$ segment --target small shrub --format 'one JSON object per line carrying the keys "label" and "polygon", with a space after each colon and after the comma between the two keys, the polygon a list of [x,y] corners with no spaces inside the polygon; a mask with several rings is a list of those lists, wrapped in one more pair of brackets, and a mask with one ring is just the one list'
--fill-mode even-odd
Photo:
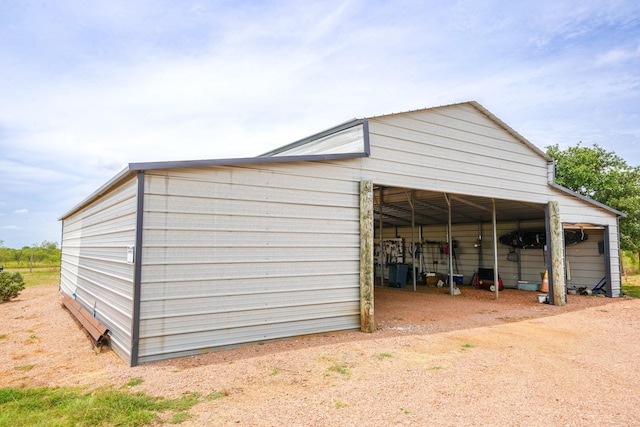
{"label": "small shrub", "polygon": [[22,276],[19,272],[12,273],[4,271],[0,271],[0,301],[5,302],[17,297],[20,293],[25,287],[24,280]]}

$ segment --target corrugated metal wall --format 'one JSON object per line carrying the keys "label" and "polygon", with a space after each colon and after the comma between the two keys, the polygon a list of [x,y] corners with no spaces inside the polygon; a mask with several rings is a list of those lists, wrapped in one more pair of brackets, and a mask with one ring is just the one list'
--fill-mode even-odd
{"label": "corrugated metal wall", "polygon": [[503,199],[521,200],[525,193],[529,202],[546,204],[548,200],[547,161],[470,105],[463,104],[439,109],[418,111],[369,119],[371,157],[363,162],[362,167],[371,174],[374,183],[380,185],[429,190]]}
{"label": "corrugated metal wall", "polygon": [[147,173],[145,179],[145,202],[142,271],[139,361],[143,362],[203,352],[254,341],[259,341],[310,333],[359,328],[359,181],[334,178],[320,163],[286,164],[269,166],[224,167],[205,169],[182,169]]}
{"label": "corrugated metal wall", "polygon": [[110,331],[110,346],[125,362],[130,362],[134,265],[127,262],[127,248],[135,243],[137,181],[134,179],[105,195],[96,202],[63,220],[61,275],[61,288],[64,293],[76,296],[76,300],[104,324]]}

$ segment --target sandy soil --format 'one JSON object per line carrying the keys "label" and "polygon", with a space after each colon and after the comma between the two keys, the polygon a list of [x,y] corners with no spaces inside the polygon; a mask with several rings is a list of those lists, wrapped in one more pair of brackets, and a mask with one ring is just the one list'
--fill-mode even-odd
{"label": "sandy soil", "polygon": [[420,292],[376,287],[377,333],[369,334],[354,331],[308,336],[129,368],[108,347],[96,351],[78,324],[61,305],[56,285],[44,285],[25,289],[18,299],[0,305],[0,387],[21,387],[77,385],[89,388],[106,385],[123,386],[134,377],[143,381],[130,389],[173,398],[194,391],[204,397],[221,391],[226,396],[215,400],[204,399],[190,410],[193,417],[181,425],[324,426],[368,425],[373,426],[406,425],[459,426],[472,425],[521,426],[603,426],[640,425],[640,303],[639,299],[569,296],[569,305],[560,307],[537,303],[536,292],[505,290],[496,301],[492,293],[462,286],[462,296],[445,295],[442,289],[419,287]]}

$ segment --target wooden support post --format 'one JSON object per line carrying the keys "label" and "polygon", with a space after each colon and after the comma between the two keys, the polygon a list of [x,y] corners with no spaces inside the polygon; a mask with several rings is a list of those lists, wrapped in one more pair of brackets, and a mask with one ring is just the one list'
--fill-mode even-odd
{"label": "wooden support post", "polygon": [[379,189],[379,237],[380,255],[378,260],[380,268],[380,286],[384,288],[384,271],[386,258],[385,256],[383,236],[384,229],[383,220],[383,200],[384,196],[382,186]]}
{"label": "wooden support post", "polygon": [[553,301],[554,305],[562,306],[566,304],[566,291],[564,261],[564,247],[563,232],[558,205],[558,202],[553,201],[549,203],[549,232],[551,241],[550,244],[551,275],[551,279],[553,294]]}
{"label": "wooden support post", "polygon": [[412,190],[410,200],[412,217],[411,220],[411,225],[412,235],[411,242],[412,248],[411,253],[412,259],[411,266],[412,272],[411,277],[412,275],[413,292],[418,291],[416,286],[417,282],[416,273],[416,266],[415,268],[416,261],[415,254],[416,250],[415,235],[415,190]]}
{"label": "wooden support post", "polygon": [[[375,331],[374,314],[374,278],[373,247],[373,185],[372,181],[361,181],[360,186],[360,301],[361,331],[371,333]],[[380,236],[380,242],[382,242],[382,236]]]}

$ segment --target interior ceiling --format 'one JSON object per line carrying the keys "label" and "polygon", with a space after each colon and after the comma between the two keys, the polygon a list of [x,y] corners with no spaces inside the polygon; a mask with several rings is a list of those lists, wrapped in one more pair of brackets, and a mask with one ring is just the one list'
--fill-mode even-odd
{"label": "interior ceiling", "polygon": [[[380,217],[380,202],[382,193],[383,227],[400,227],[411,226],[412,220],[412,212],[411,203],[412,191],[415,202],[415,226],[441,224],[447,224],[449,212],[447,200],[445,193],[392,187],[374,186],[374,217],[376,224]],[[493,210],[492,199],[467,195],[457,195],[450,194],[452,224],[466,223],[493,222]],[[508,221],[545,220],[544,205],[520,201],[495,199],[497,221]]]}

